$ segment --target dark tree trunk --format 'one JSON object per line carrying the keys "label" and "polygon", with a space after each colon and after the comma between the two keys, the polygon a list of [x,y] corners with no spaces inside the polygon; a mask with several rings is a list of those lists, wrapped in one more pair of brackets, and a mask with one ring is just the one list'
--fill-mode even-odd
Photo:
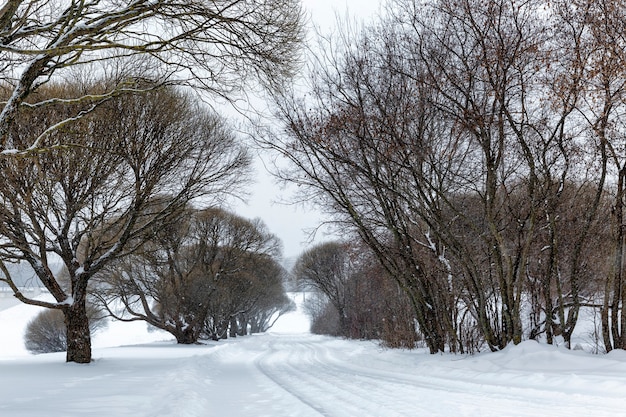
{"label": "dark tree trunk", "polygon": [[66,362],[91,363],[91,343],[89,321],[86,310],[86,304],[84,299],[82,300],[76,300],[69,306],[63,310],[65,318],[67,343]]}
{"label": "dark tree trunk", "polygon": [[246,336],[248,333],[248,322],[247,315],[245,314],[240,314],[239,317],[239,327],[237,333],[238,336]]}
{"label": "dark tree trunk", "polygon": [[172,332],[174,334],[178,344],[193,344],[198,341],[199,333],[194,325],[186,325],[183,329],[183,325]]}
{"label": "dark tree trunk", "polygon": [[348,321],[346,315],[345,309],[342,304],[337,307],[339,318],[340,335],[344,337],[349,337],[348,325]]}
{"label": "dark tree trunk", "polygon": [[239,328],[237,318],[234,316],[230,318],[229,336],[232,338],[233,338],[237,337]]}

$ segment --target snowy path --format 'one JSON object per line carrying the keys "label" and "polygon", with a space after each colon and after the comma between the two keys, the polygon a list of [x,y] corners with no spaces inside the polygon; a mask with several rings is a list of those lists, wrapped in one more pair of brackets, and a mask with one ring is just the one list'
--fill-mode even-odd
{"label": "snowy path", "polygon": [[[292,336],[276,338],[269,343],[270,349],[256,361],[257,367],[275,383],[322,416],[344,417],[353,416],[489,416],[589,415],[589,409],[596,416],[620,415],[626,402],[620,399],[616,407],[607,406],[607,397],[601,393],[590,394],[583,390],[573,391],[571,386],[546,382],[535,386],[529,385],[527,380],[516,384],[515,378],[521,375],[510,375],[512,379],[502,386],[501,378],[491,379],[489,374],[481,373],[474,376],[462,367],[447,375],[441,375],[442,367],[431,367],[432,372],[419,374],[410,368],[397,368],[383,359],[387,356],[394,357],[395,351],[373,356],[370,349],[360,354],[344,346],[341,342]],[[626,378],[621,378],[621,384],[626,383]],[[455,364],[448,360],[448,365]]]}
{"label": "snowy path", "polygon": [[496,353],[486,353],[473,356],[449,355],[429,355],[421,351],[382,350],[374,342],[348,341],[307,334],[308,321],[301,311],[286,314],[273,329],[277,332],[194,346],[176,346],[168,333],[149,331],[144,323],[113,322],[94,339],[94,362],[88,365],[65,364],[64,353],[33,356],[24,350],[22,336],[25,325],[39,310],[31,306],[17,305],[0,312],[0,417],[320,417],[387,417],[404,416],[435,417],[537,417],[541,416],[596,417],[626,416],[626,351],[614,351],[607,355],[595,355],[527,342]]}
{"label": "snowy path", "polygon": [[470,357],[447,355],[433,356],[420,352],[382,350],[371,342],[353,342],[304,334],[268,334],[252,336],[205,346],[178,346],[169,342],[95,350],[95,363],[85,366],[63,363],[63,354],[0,360],[0,416],[4,417],[145,416],[313,417],[422,416],[531,416],[556,415],[601,417],[623,415],[626,408],[626,353],[620,352],[605,356],[594,356],[527,342],[498,353]]}

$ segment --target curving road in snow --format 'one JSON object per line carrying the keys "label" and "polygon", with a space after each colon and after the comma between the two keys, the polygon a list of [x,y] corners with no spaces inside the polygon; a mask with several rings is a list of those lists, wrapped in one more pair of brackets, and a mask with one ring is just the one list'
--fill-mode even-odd
{"label": "curving road in snow", "polygon": [[[383,351],[368,342],[350,342],[307,335],[274,335],[244,342],[234,349],[248,349],[247,353],[240,352],[239,358],[247,357],[246,366],[240,369],[237,386],[256,385],[270,394],[271,404],[276,405],[282,397],[284,408],[273,407],[265,413],[262,406],[248,408],[252,413],[247,415],[288,416],[330,416],[334,417],[367,416],[528,416],[553,415],[582,416],[613,416],[623,414],[626,402],[623,398],[626,386],[626,373],[618,373],[616,367],[626,372],[626,365],[621,359],[609,365],[606,358],[582,356],[529,342],[504,352],[473,357],[431,356],[424,353]],[[221,410],[228,415],[244,415],[236,402],[231,402],[232,408]],[[613,376],[605,375],[611,367]]]}
{"label": "curving road in snow", "polygon": [[382,350],[375,342],[349,341],[288,331],[302,331],[305,319],[300,312],[285,316],[277,332],[194,346],[179,346],[172,342],[168,334],[148,331],[143,323],[111,323],[108,329],[94,339],[94,362],[88,365],[65,364],[63,353],[33,356],[24,351],[21,334],[27,322],[36,312],[28,306],[16,306],[0,312],[0,417],[205,417],[209,416],[232,417],[393,417],[397,416],[444,417],[518,417],[525,416],[612,417],[626,415],[626,351],[614,351],[607,355],[596,355],[528,342],[494,353],[485,353],[472,356],[427,354],[423,351]]}
{"label": "curving road in snow", "polygon": [[473,356],[431,355],[421,352],[382,350],[375,343],[348,341],[305,334],[266,334],[246,337],[204,346],[178,346],[170,342],[164,342],[113,348],[96,349],[94,362],[88,366],[63,363],[63,354],[56,354],[10,359],[0,357],[0,416],[16,417],[129,416],[226,416],[230,417],[323,416],[335,417],[398,416],[542,416],[547,415],[613,417],[624,414],[626,407],[626,352],[616,352],[602,357],[526,342],[499,352]]}

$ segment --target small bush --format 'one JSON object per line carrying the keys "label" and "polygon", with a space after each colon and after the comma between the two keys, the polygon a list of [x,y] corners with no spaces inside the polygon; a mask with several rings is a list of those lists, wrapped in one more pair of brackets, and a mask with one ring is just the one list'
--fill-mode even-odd
{"label": "small bush", "polygon": [[25,333],[25,346],[27,350],[34,354],[65,351],[67,346],[66,340],[64,318],[63,313],[59,310],[47,310],[40,313],[28,323]]}
{"label": "small bush", "polygon": [[421,341],[421,336],[416,330],[415,323],[410,310],[398,311],[402,315],[398,316],[389,316],[383,319],[383,331],[381,344],[386,347],[390,348],[407,349],[415,349],[417,342]]}
{"label": "small bush", "polygon": [[[31,353],[36,354],[66,351],[67,347],[66,331],[64,319],[64,316],[61,310],[51,310],[44,310],[31,320],[26,327],[24,338],[26,349]],[[97,308],[87,305],[87,311],[89,318],[89,325],[92,335],[98,330],[106,327],[106,322]]]}
{"label": "small bush", "polygon": [[323,310],[316,315],[312,317],[311,326],[311,332],[314,334],[337,336],[346,336],[341,333],[338,311],[329,302],[324,306]]}

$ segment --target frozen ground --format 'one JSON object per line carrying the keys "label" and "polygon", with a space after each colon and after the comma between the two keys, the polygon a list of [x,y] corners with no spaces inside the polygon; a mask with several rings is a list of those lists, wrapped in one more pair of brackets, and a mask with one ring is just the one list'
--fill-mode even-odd
{"label": "frozen ground", "polygon": [[382,416],[499,416],[622,416],[626,409],[626,352],[619,351],[599,356],[526,342],[497,353],[487,353],[474,356],[430,355],[420,352],[382,350],[375,343],[348,341],[310,335],[306,331],[307,321],[298,311],[280,320],[273,332],[199,346],[176,346],[165,333],[147,331],[145,325],[136,323],[115,323],[94,339],[94,363],[87,365],[65,364],[63,354],[31,356],[21,346],[21,333],[24,325],[37,310],[21,304],[0,312],[0,416],[44,416],[48,417],[99,416],[225,416],[229,417],[294,416]]}

